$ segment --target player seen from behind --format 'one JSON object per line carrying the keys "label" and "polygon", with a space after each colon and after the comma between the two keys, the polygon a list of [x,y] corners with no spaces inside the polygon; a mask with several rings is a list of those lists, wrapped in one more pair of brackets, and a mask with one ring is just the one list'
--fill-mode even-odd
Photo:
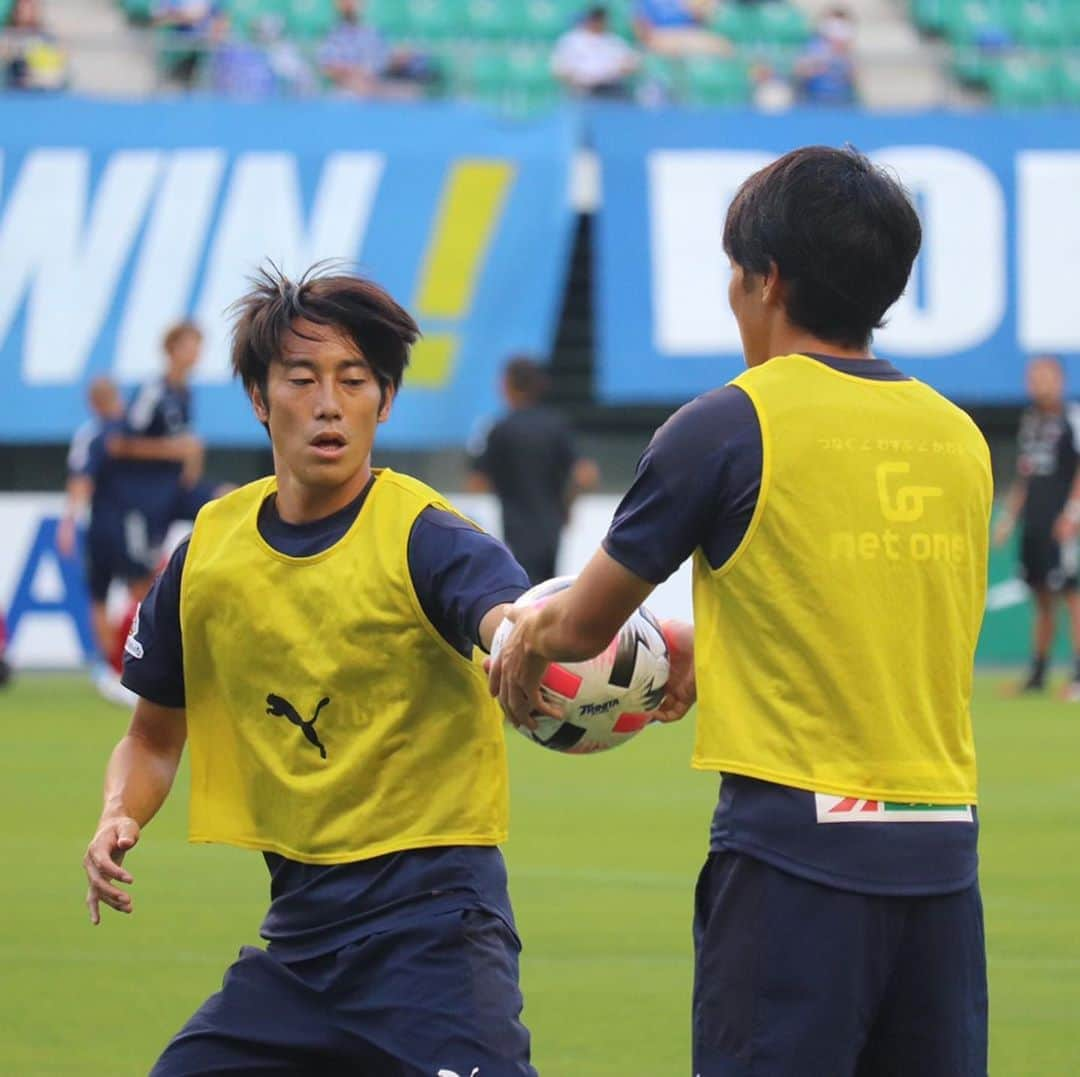
{"label": "player seen from behind", "polygon": [[518,626],[491,668],[491,684],[513,722],[528,722],[548,660],[581,660],[600,652],[622,620],[689,556],[694,562],[694,633],[675,638],[675,686],[666,717],[677,717],[692,697],[685,666],[694,648],[698,702],[694,766],[723,774],[707,860],[695,892],[694,1073],[699,1077],[918,1074],[922,1077],[973,1077],[987,1073],[987,997],[981,900],[977,880],[976,772],[970,712],[974,652],[984,607],[992,484],[988,447],[968,415],[870,351],[871,336],[904,289],[921,241],[920,221],[900,184],[855,151],[812,146],[789,153],[745,181],[728,211],[723,241],[732,266],[729,301],[740,330],[748,371],[681,409],[655,434],[602,546],[574,585],[537,611],[513,612]]}
{"label": "player seen from behind", "polygon": [[130,913],[125,857],[169,792],[186,740],[191,754],[190,838],[263,851],[271,877],[271,905],[261,929],[268,949],[245,947],[222,985],[170,1043],[154,1068],[155,1077],[196,1073],[361,1073],[369,1077],[441,1071],[497,1077],[530,1077],[529,1036],[519,1018],[518,951],[500,844],[507,830],[507,781],[502,722],[472,648],[487,645],[508,604],[527,588],[525,574],[504,547],[455,513],[436,492],[410,477],[370,466],[376,428],[388,419],[418,327],[409,314],[375,283],[347,275],[314,275],[297,282],[265,273],[237,306],[232,363],[272,441],[276,473],[207,505],[147,598],[128,644],[124,681],[141,699],[107,770],[104,812],[85,859],[91,920],[97,923],[99,903]]}

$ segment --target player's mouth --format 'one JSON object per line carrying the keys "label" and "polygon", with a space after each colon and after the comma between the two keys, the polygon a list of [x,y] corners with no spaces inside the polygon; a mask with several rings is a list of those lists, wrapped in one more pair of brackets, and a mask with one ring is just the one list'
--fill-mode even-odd
{"label": "player's mouth", "polygon": [[331,461],[339,459],[345,451],[347,440],[344,435],[334,431],[325,431],[312,438],[310,444],[319,458],[324,460]]}

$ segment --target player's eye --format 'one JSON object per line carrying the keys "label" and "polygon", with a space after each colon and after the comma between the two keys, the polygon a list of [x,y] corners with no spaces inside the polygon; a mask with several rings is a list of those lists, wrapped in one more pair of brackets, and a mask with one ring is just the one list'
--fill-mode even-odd
{"label": "player's eye", "polygon": [[366,379],[362,378],[349,378],[345,380],[345,384],[350,387],[359,387],[366,383]]}
{"label": "player's eye", "polygon": [[290,384],[298,387],[308,385],[314,384],[314,379],[310,378],[290,378],[289,380]]}

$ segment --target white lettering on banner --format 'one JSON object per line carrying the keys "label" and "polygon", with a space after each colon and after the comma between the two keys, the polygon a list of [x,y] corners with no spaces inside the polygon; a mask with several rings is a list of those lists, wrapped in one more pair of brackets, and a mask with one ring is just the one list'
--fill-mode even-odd
{"label": "white lettering on banner", "polygon": [[1004,195],[994,173],[975,157],[946,147],[889,147],[873,154],[875,162],[895,169],[903,183],[919,200],[923,213],[924,241],[918,272],[923,273],[924,301],[920,306],[915,287],[910,287],[888,314],[888,324],[877,337],[883,351],[930,357],[972,349],[985,342],[998,328],[1006,310],[1006,209]]}
{"label": "white lettering on banner", "polygon": [[90,157],[86,150],[52,149],[31,152],[25,159],[0,224],[0,344],[7,336],[28,290],[29,300],[23,356],[23,378],[27,384],[53,384],[70,382],[80,377],[113,301],[116,286],[149,202],[162,163],[160,152],[117,152],[109,159],[88,214]]}
{"label": "white lettering on banner", "polygon": [[305,231],[295,156],[288,153],[250,153],[237,159],[211,251],[205,284],[196,308],[196,317],[207,330],[206,349],[197,376],[201,382],[227,382],[230,377],[223,313],[245,289],[247,279],[268,257],[289,274],[299,273],[318,260],[333,258],[355,260],[362,244],[384,165],[382,153],[340,153],[327,157],[311,213],[310,228]]}
{"label": "white lettering on banner", "polygon": [[727,290],[730,274],[728,260],[722,249],[722,234],[727,209],[739,185],[752,173],[771,161],[770,154],[754,151],[663,151],[649,154],[648,163],[654,330],[654,345],[659,352],[673,356],[739,352],[741,347],[738,329],[727,304]]}
{"label": "white lettering on banner", "polygon": [[1077,316],[1076,284],[1080,274],[1080,152],[1024,151],[1017,156],[1018,268],[1018,333],[1020,349],[1028,352],[1080,350],[1080,320]]}
{"label": "white lettering on banner", "polygon": [[180,150],[169,155],[141,248],[118,336],[113,372],[118,379],[132,381],[144,379],[161,369],[161,336],[167,327],[184,316],[190,302],[200,258],[227,159],[223,150]]}

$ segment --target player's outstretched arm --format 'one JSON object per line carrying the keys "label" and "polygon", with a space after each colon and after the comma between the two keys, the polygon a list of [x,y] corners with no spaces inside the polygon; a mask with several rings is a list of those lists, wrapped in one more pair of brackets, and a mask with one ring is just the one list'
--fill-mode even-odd
{"label": "player's outstretched arm", "polygon": [[184,709],[164,707],[141,698],[136,706],[128,732],[113,751],[106,772],[103,811],[96,832],[87,849],[83,862],[89,885],[86,901],[92,924],[99,924],[101,902],[120,912],[131,913],[131,895],[114,884],[129,885],[135,880],[123,867],[124,856],[139,840],[141,828],[154,816],[166,799],[175,777],[186,738],[186,715]]}

